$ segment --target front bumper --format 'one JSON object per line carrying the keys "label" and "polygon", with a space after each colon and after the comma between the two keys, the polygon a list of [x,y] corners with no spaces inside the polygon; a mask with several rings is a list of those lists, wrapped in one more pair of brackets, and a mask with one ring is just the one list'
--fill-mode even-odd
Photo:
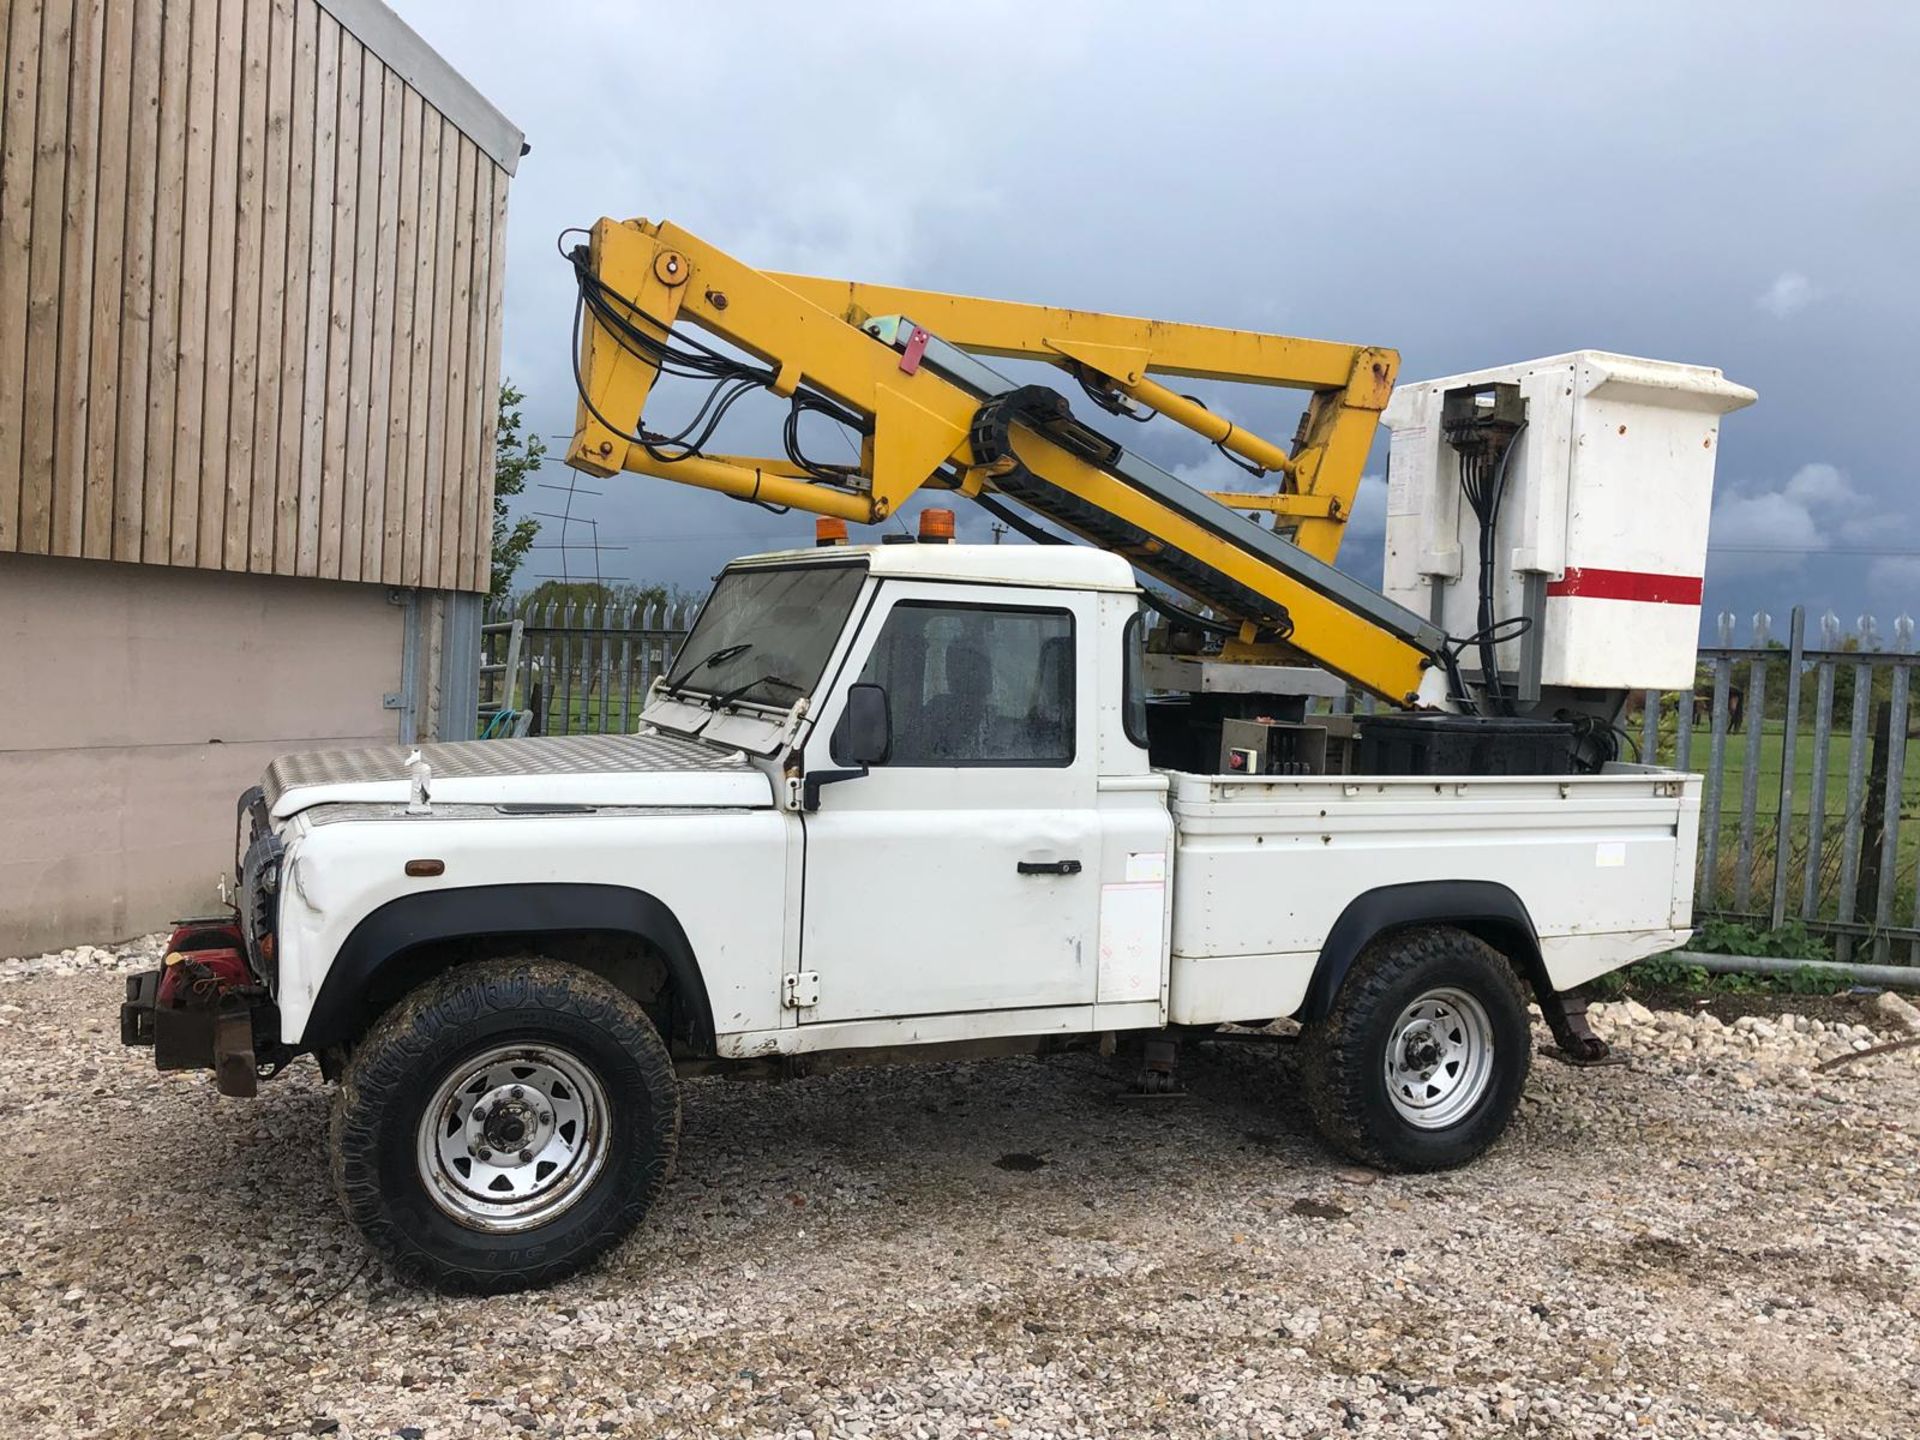
{"label": "front bumper", "polygon": [[135,973],[126,978],[126,996],[120,1010],[122,1044],[153,1048],[156,1067],[161,1070],[213,1070],[220,1094],[247,1098],[257,1094],[260,1068],[258,1037],[271,1055],[278,1051],[278,1009],[266,996],[229,993],[212,1006],[169,1006],[160,1004],[162,970]]}

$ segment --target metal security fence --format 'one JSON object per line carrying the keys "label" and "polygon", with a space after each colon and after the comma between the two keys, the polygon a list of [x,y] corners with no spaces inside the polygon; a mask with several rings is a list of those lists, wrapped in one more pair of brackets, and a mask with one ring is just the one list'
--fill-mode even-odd
{"label": "metal security fence", "polygon": [[607,603],[552,602],[542,605],[498,606],[488,615],[482,636],[481,697],[482,733],[566,734],[625,733],[635,730],[648,687],[668,668],[693,618],[694,606],[661,602]]}
{"label": "metal security fence", "polygon": [[[1647,692],[1631,697],[1623,723],[1630,757],[1704,774],[1697,914],[1774,930],[1794,920],[1831,939],[1837,960],[1920,964],[1920,767],[1908,767],[1915,640],[1913,619],[1902,614],[1886,636],[1873,616],[1862,616],[1850,635],[1831,612],[1818,619],[1816,642],[1809,643],[1805,610],[1793,609],[1784,639],[1775,639],[1769,615],[1755,615],[1747,644],[1736,644],[1734,616],[1720,615],[1718,645],[1702,649],[1698,680],[1692,692]],[[698,607],[692,604],[555,602],[494,607],[483,629],[481,734],[625,733],[635,728],[649,686],[670,664]],[[1333,701],[1334,710],[1371,711],[1370,699]]]}
{"label": "metal security fence", "polygon": [[1809,645],[1805,610],[1794,607],[1784,643],[1774,638],[1768,614],[1754,616],[1749,644],[1736,645],[1734,616],[1719,616],[1719,644],[1701,651],[1703,683],[1687,696],[1647,692],[1630,707],[1628,722],[1643,758],[1705,775],[1697,912],[1775,929],[1794,919],[1833,938],[1837,958],[1920,964],[1920,825],[1911,824],[1920,808],[1920,777],[1908,774],[1911,678],[1916,660],[1912,617],[1895,619],[1889,646],[1873,616],[1862,616],[1851,636],[1831,612],[1820,618],[1818,642]]}

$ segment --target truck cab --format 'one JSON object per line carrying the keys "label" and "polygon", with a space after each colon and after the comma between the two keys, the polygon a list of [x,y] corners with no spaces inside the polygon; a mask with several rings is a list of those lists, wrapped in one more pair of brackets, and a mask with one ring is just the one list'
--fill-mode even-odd
{"label": "truck cab", "polygon": [[[807,702],[812,722],[788,742],[774,714],[713,716],[696,696],[661,698],[658,723],[738,744],[778,764],[791,808],[798,777],[795,841],[800,850],[795,1025],[823,1026],[854,1042],[876,1022],[915,1017],[919,1029],[962,1038],[994,1033],[1109,1029],[1156,1023],[1163,996],[1171,819],[1165,803],[1166,778],[1150,770],[1144,745],[1140,602],[1131,572],[1118,557],[1076,548],[891,545],[868,549],[769,557],[731,569],[716,592],[716,609],[758,593],[810,611],[841,612]],[[725,677],[763,668],[750,651],[690,681],[731,686]],[[854,712],[862,701],[879,723],[863,737]],[[755,615],[742,633],[764,633],[779,621]],[[704,637],[684,651],[698,665]]]}

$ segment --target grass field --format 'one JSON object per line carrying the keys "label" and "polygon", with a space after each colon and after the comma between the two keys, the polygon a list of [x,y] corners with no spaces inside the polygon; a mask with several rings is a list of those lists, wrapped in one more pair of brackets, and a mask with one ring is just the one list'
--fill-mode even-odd
{"label": "grass field", "polygon": [[[1830,917],[1836,914],[1845,830],[1862,817],[1847,815],[1850,734],[1844,727],[1828,737],[1817,914]],[[1753,886],[1754,909],[1765,909],[1771,893],[1781,778],[1786,747],[1783,721],[1765,720],[1758,737]],[[1720,813],[1716,895],[1725,904],[1735,892],[1742,807],[1749,760],[1749,735],[1744,732],[1726,736]],[[1816,752],[1810,717],[1804,716],[1793,749],[1794,776],[1789,837],[1789,911],[1798,914],[1812,809],[1812,783]],[[1920,864],[1920,740],[1910,741],[1899,807],[1896,924],[1911,924],[1916,866]],[[1711,763],[1711,734],[1698,728],[1693,735],[1688,769],[1705,775]],[[1676,763],[1673,719],[1664,716],[1655,757],[1659,763]],[[1862,738],[1862,811],[1871,795],[1872,741],[1870,733]]]}

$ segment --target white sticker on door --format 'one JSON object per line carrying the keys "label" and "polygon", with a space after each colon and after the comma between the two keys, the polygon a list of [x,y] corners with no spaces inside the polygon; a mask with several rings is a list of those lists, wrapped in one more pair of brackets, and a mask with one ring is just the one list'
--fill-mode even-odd
{"label": "white sticker on door", "polygon": [[1160,993],[1165,886],[1156,882],[1106,884],[1101,890],[1098,987],[1096,996],[1100,1004],[1157,999]]}
{"label": "white sticker on door", "polygon": [[1165,852],[1137,852],[1127,855],[1124,879],[1128,882],[1160,882],[1165,880],[1166,858]]}

